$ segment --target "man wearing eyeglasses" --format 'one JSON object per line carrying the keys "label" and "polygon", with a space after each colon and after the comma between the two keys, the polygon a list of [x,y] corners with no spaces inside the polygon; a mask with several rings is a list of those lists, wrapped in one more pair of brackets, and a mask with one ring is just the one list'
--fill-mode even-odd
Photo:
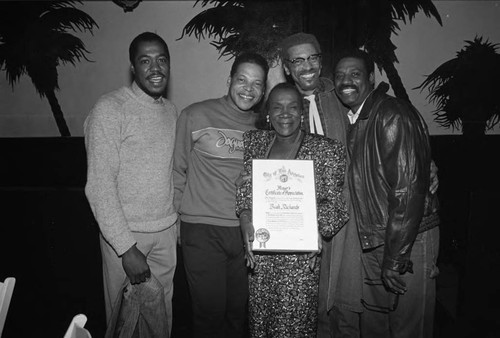
{"label": "man wearing eyeglasses", "polygon": [[[350,218],[347,224],[329,241],[323,241],[322,246],[319,291],[318,326],[317,337],[359,337],[359,314],[363,309],[360,301],[362,286],[360,253],[361,249],[351,208],[349,206]],[[332,81],[327,78],[321,77],[322,63],[320,46],[314,35],[302,33],[297,33],[286,38],[279,44],[284,71],[293,81],[304,97],[304,128],[309,132],[323,135],[346,144],[347,129],[349,125],[348,110],[340,101],[335,93]],[[344,195],[346,201],[350,201],[349,192],[345,184]]]}

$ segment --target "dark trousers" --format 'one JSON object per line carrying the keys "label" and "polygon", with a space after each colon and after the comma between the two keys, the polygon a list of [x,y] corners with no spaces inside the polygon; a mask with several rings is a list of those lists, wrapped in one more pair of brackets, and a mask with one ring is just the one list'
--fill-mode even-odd
{"label": "dark trousers", "polygon": [[317,338],[360,338],[360,313],[349,310],[342,307],[338,307],[334,305],[330,311],[320,311],[318,314],[318,327]]}
{"label": "dark trousers", "polygon": [[364,268],[364,283],[363,302],[366,310],[361,314],[361,336],[365,338],[423,338],[432,337],[436,294],[436,277],[439,271],[436,264],[439,250],[439,226],[418,234],[414,243],[410,258],[413,263],[413,273],[406,273],[400,276],[406,284],[408,291],[403,295],[398,296],[387,291],[380,279],[381,271],[380,267],[382,263],[384,254],[384,247],[382,246],[362,254],[362,260]]}
{"label": "dark trousers", "polygon": [[246,326],[248,293],[248,286],[247,271],[240,227],[228,227],[181,222],[181,242],[186,274],[192,301],[193,321],[193,337],[235,338],[244,337],[247,330]]}

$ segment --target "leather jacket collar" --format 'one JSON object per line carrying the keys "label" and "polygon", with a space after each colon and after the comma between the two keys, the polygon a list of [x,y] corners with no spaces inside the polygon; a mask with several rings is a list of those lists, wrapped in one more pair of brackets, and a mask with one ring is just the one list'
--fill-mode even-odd
{"label": "leather jacket collar", "polygon": [[383,82],[381,82],[369,95],[365,102],[358,118],[359,119],[363,120],[364,119],[368,119],[369,116],[371,111],[371,108],[378,99],[381,96],[386,94],[390,87],[387,83]]}

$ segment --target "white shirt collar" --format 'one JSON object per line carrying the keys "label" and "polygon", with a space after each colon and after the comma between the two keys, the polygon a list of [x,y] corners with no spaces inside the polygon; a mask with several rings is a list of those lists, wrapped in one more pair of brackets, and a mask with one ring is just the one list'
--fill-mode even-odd
{"label": "white shirt collar", "polygon": [[364,104],[366,100],[365,98],[365,100],[355,113],[352,112],[352,110],[348,110],[350,111],[347,113],[351,124],[354,124],[357,120]]}
{"label": "white shirt collar", "polygon": [[348,110],[350,111],[347,113],[351,124],[354,124],[357,120],[362,109],[367,99],[372,93],[374,89],[367,95],[367,96],[361,105],[356,112],[357,113],[353,113],[352,110]]}

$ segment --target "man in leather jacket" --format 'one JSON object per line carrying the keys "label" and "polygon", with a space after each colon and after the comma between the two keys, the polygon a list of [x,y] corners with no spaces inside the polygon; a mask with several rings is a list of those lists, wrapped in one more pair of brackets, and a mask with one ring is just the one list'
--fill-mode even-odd
{"label": "man in leather jacket", "polygon": [[362,249],[363,293],[362,303],[365,309],[361,315],[360,327],[362,337],[432,337],[435,297],[435,282],[439,235],[436,196],[429,192],[431,159],[431,152],[426,124],[416,109],[410,103],[385,94],[390,87],[383,82],[374,90],[374,64],[366,52],[356,50],[343,53],[335,67],[334,82],[336,92],[342,102],[351,109],[348,113],[351,124],[348,131],[347,144],[350,160],[348,172],[348,183]]}

